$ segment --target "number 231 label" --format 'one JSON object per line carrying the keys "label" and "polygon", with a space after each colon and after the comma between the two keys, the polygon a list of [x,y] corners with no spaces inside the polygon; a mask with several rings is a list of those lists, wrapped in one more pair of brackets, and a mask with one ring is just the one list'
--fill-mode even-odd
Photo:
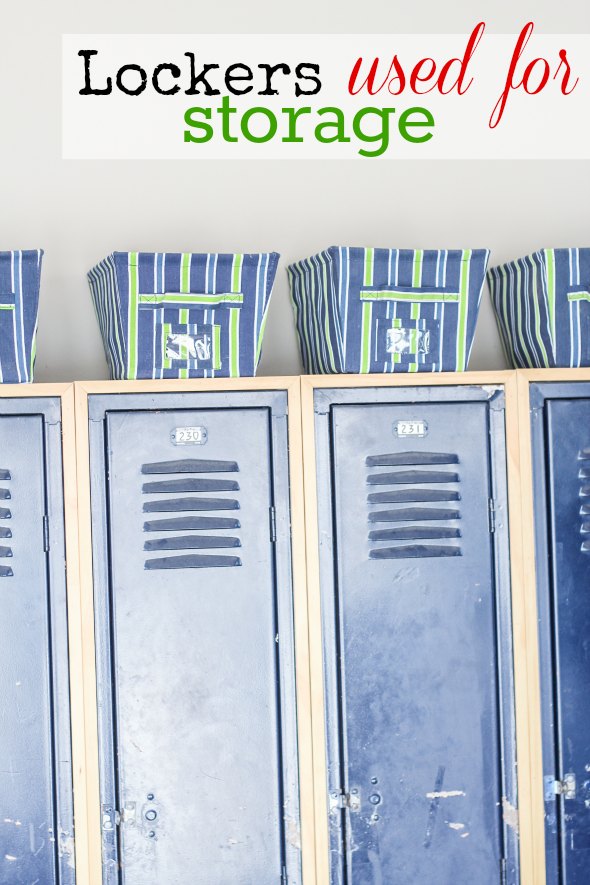
{"label": "number 231 label", "polygon": [[412,420],[401,420],[394,423],[394,434],[400,438],[413,436],[414,437],[423,437],[427,435],[428,431],[428,425],[426,421],[419,419],[414,419]]}

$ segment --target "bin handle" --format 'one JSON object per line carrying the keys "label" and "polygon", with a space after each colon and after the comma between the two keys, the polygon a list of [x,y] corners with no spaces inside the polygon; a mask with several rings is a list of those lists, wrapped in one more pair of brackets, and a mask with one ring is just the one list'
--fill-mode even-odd
{"label": "bin handle", "polygon": [[568,301],[590,301],[590,291],[579,287],[574,287],[576,288],[571,289],[567,294]]}
{"label": "bin handle", "polygon": [[138,300],[140,307],[157,307],[179,305],[183,307],[191,307],[200,306],[207,307],[222,306],[241,307],[245,296],[240,292],[227,292],[214,294],[208,293],[165,292],[163,293],[139,293]]}
{"label": "bin handle", "polygon": [[459,302],[460,294],[456,287],[449,287],[423,286],[417,287],[388,285],[379,287],[363,287],[360,291],[360,301],[410,301],[433,302]]}

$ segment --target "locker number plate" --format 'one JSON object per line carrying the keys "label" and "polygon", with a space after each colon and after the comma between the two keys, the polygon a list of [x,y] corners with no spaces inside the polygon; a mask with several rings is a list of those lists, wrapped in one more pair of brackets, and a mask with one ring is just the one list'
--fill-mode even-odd
{"label": "locker number plate", "polygon": [[398,438],[411,437],[423,437],[427,435],[428,431],[428,425],[426,421],[417,419],[415,420],[401,420],[394,423],[394,433]]}
{"label": "locker number plate", "polygon": [[200,426],[189,426],[187,427],[177,427],[172,430],[171,435],[171,442],[175,445],[204,445],[207,441],[208,436],[206,427]]}

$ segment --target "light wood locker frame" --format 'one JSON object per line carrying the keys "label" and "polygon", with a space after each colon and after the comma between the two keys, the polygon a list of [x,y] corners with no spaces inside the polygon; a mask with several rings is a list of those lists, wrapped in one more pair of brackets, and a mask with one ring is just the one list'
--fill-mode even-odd
{"label": "light wood locker frame", "polygon": [[513,371],[439,373],[384,375],[302,376],[301,384],[307,566],[307,582],[312,715],[316,862],[316,880],[319,885],[328,885],[330,879],[327,792],[327,781],[321,606],[319,560],[314,406],[313,397],[315,389],[336,388],[495,385],[504,386],[506,401],[506,432],[511,586],[518,786],[520,877],[521,885],[540,885],[542,880],[536,877],[539,866],[539,836],[543,836],[542,806],[531,805],[531,749],[541,740],[536,728],[539,717],[536,709],[532,721],[536,724],[532,732],[530,726],[529,699],[535,700],[538,695],[534,690],[534,670],[531,678],[529,657],[527,653],[527,624],[530,617],[525,596],[525,561],[523,557],[523,513],[520,506],[520,460],[517,373]]}
{"label": "light wood locker frame", "polygon": [[85,787],[88,861],[87,877],[79,880],[80,885],[102,885],[102,859],[96,680],[93,591],[91,505],[88,418],[88,397],[97,394],[188,393],[273,390],[286,392],[288,397],[289,464],[296,673],[298,740],[299,757],[302,877],[305,885],[314,883],[315,833],[312,780],[311,719],[306,583],[304,513],[302,470],[300,385],[299,376],[228,379],[214,379],[75,382],[75,401],[78,495],[81,629],[83,642],[83,665],[86,783]]}
{"label": "light wood locker frame", "polygon": [[536,576],[535,520],[530,403],[530,385],[537,383],[555,383],[590,382],[590,369],[536,369],[517,371],[519,410],[519,435],[521,476],[522,548],[526,630],[526,647],[529,675],[529,710],[531,803],[531,812],[534,824],[532,832],[533,844],[533,882],[537,885],[546,885],[543,770],[541,719],[541,694],[539,660],[537,583]]}
{"label": "light wood locker frame", "polygon": [[81,885],[87,881],[87,848],[85,755],[81,617],[80,607],[78,541],[76,455],[74,388],[72,383],[36,383],[32,384],[0,384],[0,399],[59,398],[61,410],[61,423],[64,519],[66,595],[68,634],[68,658],[70,707],[73,799],[76,880]]}

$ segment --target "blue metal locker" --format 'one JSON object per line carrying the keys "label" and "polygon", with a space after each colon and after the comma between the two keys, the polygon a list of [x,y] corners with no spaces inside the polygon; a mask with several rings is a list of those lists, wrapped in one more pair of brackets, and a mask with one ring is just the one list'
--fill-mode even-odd
{"label": "blue metal locker", "polygon": [[131,885],[295,885],[300,882],[299,812],[290,538],[287,418],[286,392],[243,392],[91,395],[90,430],[104,882]]}
{"label": "blue metal locker", "polygon": [[509,568],[506,507],[504,393],[497,387],[433,387],[315,390],[315,411],[327,745],[331,882],[340,885],[485,885],[519,882]]}
{"label": "blue metal locker", "polygon": [[59,398],[0,398],[0,620],[2,635],[0,650],[0,880],[3,885],[74,885],[75,876],[69,699],[60,405]]}
{"label": "blue metal locker", "polygon": [[590,678],[590,601],[588,597],[590,580],[590,383],[548,383],[530,386],[533,444],[533,473],[535,488],[535,523],[540,652],[547,875],[548,885],[586,885],[590,880],[590,721],[588,698]]}

